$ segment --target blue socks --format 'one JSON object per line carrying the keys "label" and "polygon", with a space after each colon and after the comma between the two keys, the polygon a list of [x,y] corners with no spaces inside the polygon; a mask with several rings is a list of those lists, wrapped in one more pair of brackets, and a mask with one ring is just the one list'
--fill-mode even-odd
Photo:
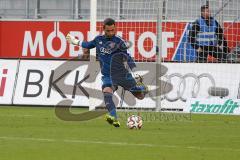
{"label": "blue socks", "polygon": [[107,108],[109,113],[110,113],[110,115],[116,118],[117,118],[116,109],[115,105],[113,101],[112,96],[113,94],[112,93],[104,92],[104,99],[106,107]]}

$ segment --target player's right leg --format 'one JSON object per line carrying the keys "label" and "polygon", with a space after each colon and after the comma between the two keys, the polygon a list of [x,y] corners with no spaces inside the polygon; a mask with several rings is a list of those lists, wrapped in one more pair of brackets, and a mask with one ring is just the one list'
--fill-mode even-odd
{"label": "player's right leg", "polygon": [[113,101],[113,85],[110,78],[106,77],[104,77],[102,78],[103,84],[102,89],[104,97],[104,101],[107,109],[109,113],[105,116],[105,120],[110,124],[114,125],[116,127],[120,127],[120,123],[117,119],[117,116],[116,109],[115,105]]}

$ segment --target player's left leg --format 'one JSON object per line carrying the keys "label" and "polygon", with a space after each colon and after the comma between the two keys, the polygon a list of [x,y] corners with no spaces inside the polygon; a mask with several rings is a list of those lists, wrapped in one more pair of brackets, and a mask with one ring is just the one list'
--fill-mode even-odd
{"label": "player's left leg", "polygon": [[148,87],[143,83],[143,79],[139,74],[139,76],[135,78],[136,82],[136,85],[129,90],[135,97],[141,100],[145,98],[145,96],[149,91],[148,92]]}

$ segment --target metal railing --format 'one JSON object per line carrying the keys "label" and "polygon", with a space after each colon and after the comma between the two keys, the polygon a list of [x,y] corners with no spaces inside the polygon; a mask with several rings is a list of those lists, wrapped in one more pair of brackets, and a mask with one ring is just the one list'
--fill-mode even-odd
{"label": "metal railing", "polygon": [[[55,18],[62,19],[79,19],[90,20],[90,0],[23,0],[0,0],[0,18],[5,19],[51,19]],[[222,21],[231,21],[236,18],[237,15],[240,15],[240,0],[225,0],[227,1],[219,0],[163,0],[163,19],[170,20],[180,20],[191,21],[195,19],[200,13],[200,6],[204,4],[209,4],[214,15],[219,15],[218,19],[222,19]],[[116,19],[138,20],[139,19],[145,20],[156,19],[154,16],[156,11],[151,10],[147,11],[147,6],[143,6],[146,0],[103,0],[97,0],[97,7],[101,14],[96,18],[101,19],[105,18],[104,15],[109,15],[109,12]],[[147,16],[141,16],[143,15],[149,15]]]}

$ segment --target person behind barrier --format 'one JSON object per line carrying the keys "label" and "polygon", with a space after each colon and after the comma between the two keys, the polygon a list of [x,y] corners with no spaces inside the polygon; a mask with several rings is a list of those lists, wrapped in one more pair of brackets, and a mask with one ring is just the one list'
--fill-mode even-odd
{"label": "person behind barrier", "polygon": [[188,39],[191,45],[196,51],[196,62],[208,62],[208,55],[209,55],[215,58],[220,62],[226,61],[228,51],[227,42],[224,37],[223,30],[222,28],[217,21],[212,16],[211,18],[210,10],[208,5],[205,5],[201,7],[201,17],[199,18],[194,22],[193,23],[191,28],[189,32],[189,37]]}

